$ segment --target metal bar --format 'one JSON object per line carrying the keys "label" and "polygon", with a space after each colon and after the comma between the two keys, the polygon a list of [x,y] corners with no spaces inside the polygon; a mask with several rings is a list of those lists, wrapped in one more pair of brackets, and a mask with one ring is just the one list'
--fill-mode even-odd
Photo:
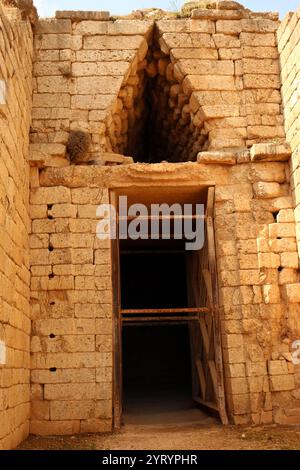
{"label": "metal bar", "polygon": [[135,323],[142,322],[177,322],[182,321],[186,322],[191,321],[197,321],[199,317],[187,317],[189,316],[183,317],[152,317],[148,316],[150,317],[127,318],[123,317],[121,321],[126,323],[129,322],[137,322]]}
{"label": "metal bar", "polygon": [[121,309],[120,312],[121,315],[128,315],[149,314],[160,314],[193,313],[208,313],[209,309],[206,307],[198,307],[196,308],[174,308],[152,309]]}

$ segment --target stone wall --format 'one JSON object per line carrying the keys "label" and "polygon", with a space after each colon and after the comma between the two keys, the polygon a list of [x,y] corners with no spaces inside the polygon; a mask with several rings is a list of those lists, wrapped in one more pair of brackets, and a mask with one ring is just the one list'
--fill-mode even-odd
{"label": "stone wall", "polygon": [[[285,18],[281,24],[278,31],[278,45],[280,56],[283,106],[284,106],[284,116],[286,135],[287,141],[291,144],[292,155],[290,160],[289,171],[290,183],[294,201],[294,214],[296,225],[296,236],[298,248],[298,262],[300,255],[300,157],[300,140],[299,136],[300,124],[300,108],[299,104],[300,96],[300,86],[299,75],[300,67],[299,60],[300,22],[300,14],[299,9],[294,13],[289,13]],[[292,296],[294,302],[298,302],[291,311],[295,319],[299,317],[300,285],[299,283],[290,286],[287,292],[288,297]],[[300,386],[300,369],[298,365],[296,378],[298,386]]]}
{"label": "stone wall", "polygon": [[[191,17],[154,20],[113,19],[101,12],[57,12],[57,19],[39,20],[35,30],[35,48],[32,141],[32,158],[38,160],[43,154],[50,166],[63,166],[68,164],[65,156],[69,130],[86,130],[92,137],[91,156],[98,156],[100,152],[113,152],[133,156],[136,161],[182,161],[195,160],[200,150],[246,147],[259,142],[285,140],[281,104],[278,53],[275,34],[279,24],[277,14],[253,13],[240,6],[235,10],[210,9],[194,10]],[[150,147],[150,155],[143,155],[139,148]],[[143,147],[141,136],[148,142]]]}
{"label": "stone wall", "polygon": [[[113,346],[111,256],[110,244],[96,239],[96,206],[108,201],[109,189],[135,185],[205,185],[208,181],[216,185],[216,207],[215,218],[227,405],[231,422],[239,424],[279,423],[290,424],[299,423],[299,372],[292,362],[292,342],[300,337],[298,286],[299,276],[293,200],[291,194],[288,162],[291,152],[285,141],[281,103],[279,66],[276,33],[279,23],[277,14],[257,14],[230,3],[234,9],[204,9],[192,11],[192,17],[160,19],[156,21],[124,19],[114,20],[102,12],[58,12],[56,19],[40,20],[35,29],[34,103],[31,139],[31,272],[32,304],[34,319],[32,341],[32,415],[31,432],[38,434],[68,434],[78,432],[111,430],[113,420]],[[66,148],[71,130],[84,130],[92,136],[89,159],[100,159],[108,152],[132,155],[136,161],[198,160],[193,163],[147,165],[137,164],[124,167],[70,166]],[[150,156],[137,151],[148,144],[152,145]]]}
{"label": "stone wall", "polygon": [[[277,44],[278,15],[271,13],[253,13],[235,2],[221,1],[179,16],[160,14],[156,17],[112,19],[106,12],[58,12],[55,19],[40,20],[34,27],[34,58],[31,27],[17,9],[0,9],[0,217],[1,221],[0,244],[0,340],[7,344],[7,364],[0,366],[0,447],[15,447],[28,433],[29,404],[31,400],[31,433],[37,434],[64,434],[110,431],[113,423],[113,329],[111,255],[110,243],[96,238],[96,206],[109,200],[109,189],[125,187],[194,186],[214,184],[216,188],[215,222],[227,408],[231,422],[238,424],[263,423],[300,424],[300,370],[292,361],[292,344],[300,338],[299,209],[298,63],[299,14],[289,15],[279,27]],[[70,131],[83,130],[92,138],[86,158],[99,165],[70,165],[67,149]],[[157,163],[104,167],[105,161],[131,163],[122,156],[129,155],[137,162]],[[31,399],[29,395],[29,350],[30,316],[33,320],[31,346]],[[33,104],[30,146],[28,151],[32,87]],[[29,285],[31,279],[31,314],[29,308]],[[30,181],[30,218],[27,213]],[[31,76],[32,60],[34,64],[34,81]],[[281,95],[279,52],[282,78]]]}
{"label": "stone wall", "polygon": [[30,237],[31,255],[31,273],[32,307],[35,320],[32,331],[32,373],[31,434],[71,434],[81,432],[101,432],[110,431],[112,427],[112,294],[109,240],[102,241],[96,238],[96,210],[99,204],[108,202],[108,192],[102,184],[89,186],[86,177],[74,185],[64,184],[51,187],[40,182],[37,170],[32,186],[31,195],[32,233]]}
{"label": "stone wall", "polygon": [[13,448],[27,436],[29,428],[30,394],[29,380],[30,323],[29,290],[30,283],[28,234],[30,230],[29,207],[29,166],[28,161],[29,131],[31,112],[32,78],[32,32],[30,23],[26,20],[22,21],[19,9],[3,9],[0,2],[0,260],[0,340],[6,344],[6,364],[0,364],[0,449]]}
{"label": "stone wall", "polygon": [[290,165],[291,186],[295,202],[295,213],[298,248],[299,256],[300,254],[300,156],[300,135],[299,131],[300,127],[300,81],[299,77],[300,67],[300,43],[300,11],[299,9],[294,13],[289,13],[283,21],[278,30],[278,46],[280,54],[282,89],[282,94],[284,109],[285,126],[287,141],[291,144],[292,154]]}
{"label": "stone wall", "polygon": [[172,187],[205,185],[209,181],[216,184],[216,206],[215,219],[225,375],[227,405],[231,421],[238,424],[279,422],[292,424],[299,421],[299,386],[291,358],[291,341],[300,336],[299,304],[287,303],[285,293],[292,279],[299,281],[296,265],[290,265],[290,253],[296,253],[295,226],[291,220],[293,201],[289,193],[287,162],[250,162],[250,155],[246,151],[243,162],[237,164],[201,163],[142,165],[108,168],[79,166],[75,167],[43,169],[37,177],[31,195],[33,217],[32,252],[32,283],[35,318],[32,342],[32,387],[36,394],[33,404],[31,433],[44,434],[110,430],[112,421],[112,316],[111,299],[112,293],[109,245],[95,238],[97,221],[95,214],[97,204],[107,200],[107,190],[122,187],[168,186]]}

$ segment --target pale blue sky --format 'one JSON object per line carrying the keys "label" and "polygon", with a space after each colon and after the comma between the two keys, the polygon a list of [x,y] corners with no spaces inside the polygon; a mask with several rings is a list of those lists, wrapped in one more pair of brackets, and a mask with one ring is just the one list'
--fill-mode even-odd
{"label": "pale blue sky", "polygon": [[[119,0],[34,0],[34,2],[38,8],[40,16],[54,16],[55,10],[107,10],[114,14],[124,14],[136,9],[155,7],[166,9],[173,9],[174,4],[179,7],[183,4],[183,0]],[[255,11],[279,11],[283,17],[288,11],[294,11],[300,4],[300,0],[240,0],[240,3]]]}

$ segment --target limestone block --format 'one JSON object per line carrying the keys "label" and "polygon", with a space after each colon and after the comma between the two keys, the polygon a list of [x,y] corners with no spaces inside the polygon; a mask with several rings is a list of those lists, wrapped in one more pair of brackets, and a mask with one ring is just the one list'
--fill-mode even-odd
{"label": "limestone block", "polygon": [[31,234],[29,239],[30,243],[30,248],[48,248],[49,244],[49,235],[47,234]]}
{"label": "limestone block", "polygon": [[253,47],[250,45],[246,46],[246,45],[242,47],[242,53],[244,58],[265,59],[278,59],[278,50],[276,47],[266,46],[268,47],[259,46]]}
{"label": "limestone block", "polygon": [[214,60],[192,59],[193,60],[187,59],[180,59],[180,66],[185,74],[198,75],[215,75],[213,74],[220,75],[234,75],[234,66],[233,61],[225,60],[220,60],[218,61]]}
{"label": "limestone block", "polygon": [[192,92],[198,90],[205,90],[203,91],[212,90],[230,90],[235,91],[235,82],[233,76],[209,75],[205,76],[189,75],[184,79],[183,84],[183,88],[185,93],[189,95]]}
{"label": "limestone block", "polygon": [[186,59],[204,59],[217,60],[218,58],[218,53],[217,49],[209,48],[199,48],[201,49],[191,47],[189,48],[172,48],[171,52],[170,53],[171,58],[175,60]]}
{"label": "limestone block", "polygon": [[228,377],[245,377],[245,364],[241,363],[242,364],[226,364],[224,368],[225,370],[225,376]]}
{"label": "limestone block", "polygon": [[244,73],[243,80],[245,89],[251,89],[256,88],[261,89],[259,88],[265,89],[263,88],[272,89],[280,89],[280,80],[279,75],[272,74],[266,75],[268,74],[260,74],[256,72],[257,73],[248,74]]}
{"label": "limestone block", "polygon": [[246,376],[251,377],[251,376],[254,377],[266,376],[267,374],[267,365],[265,361],[251,362],[253,361],[247,361],[246,364]]}
{"label": "limestone block", "polygon": [[270,59],[263,59],[243,58],[242,65],[244,74],[258,74],[273,75],[278,74],[279,76],[280,71],[279,64],[278,60]]}
{"label": "limestone block", "polygon": [[[112,401],[110,400],[98,400],[96,403],[95,416],[98,418],[108,418],[112,416]],[[100,369],[96,369],[96,374],[97,376],[99,372],[99,378],[101,378],[101,375],[103,375],[100,371]],[[100,380],[96,381],[100,382]]]}
{"label": "limestone block", "polygon": [[80,421],[70,420],[65,420],[67,421],[61,420],[58,416],[57,421],[53,420],[49,421],[41,420],[32,420],[30,424],[30,433],[34,435],[46,436],[53,435],[73,435],[80,432]]}
{"label": "limestone block", "polygon": [[280,239],[271,239],[268,241],[268,245],[271,251],[278,253],[288,252],[289,253],[296,253],[297,249],[297,247],[296,240],[292,238],[282,238]]}
{"label": "limestone block", "polygon": [[239,34],[242,30],[242,25],[240,20],[218,20],[216,23],[216,32],[219,33],[228,34],[239,35]]}
{"label": "limestone block", "polygon": [[75,316],[79,318],[106,318],[110,317],[110,316],[112,312],[112,306],[109,304],[101,304],[97,305],[87,304],[80,303],[82,304],[75,305]]}
{"label": "limestone block", "polygon": [[192,21],[188,19],[177,20],[179,19],[173,20],[169,19],[167,20],[160,20],[156,22],[159,32],[162,34],[170,32],[176,32],[180,33],[185,32],[198,32],[207,33],[211,34],[215,32],[215,23],[212,21],[206,20]]}
{"label": "limestone block", "polygon": [[271,386],[271,390],[274,391],[282,391],[293,390],[295,387],[295,382],[294,375],[290,374],[288,375],[274,375],[270,377]]}
{"label": "limestone block", "polygon": [[88,50],[123,50],[138,49],[143,41],[144,40],[143,36],[138,35],[134,36],[114,36],[98,35],[93,36],[88,36],[84,37],[83,42],[83,49]]}
{"label": "limestone block", "polygon": [[248,383],[246,377],[233,377],[227,382],[226,387],[227,393],[234,394],[232,395],[242,394],[246,394],[249,392]]}
{"label": "limestone block", "polygon": [[68,204],[54,204],[48,211],[48,215],[52,216],[54,218],[76,218],[77,212],[77,207],[76,205]]}
{"label": "limestone block", "polygon": [[45,401],[32,401],[31,404],[31,419],[34,420],[49,420],[50,416],[50,409],[49,402]]}
{"label": "limestone block", "polygon": [[260,253],[258,254],[259,266],[261,268],[278,268],[280,265],[280,257],[278,254],[272,253]]}
{"label": "limestone block", "polygon": [[52,76],[48,77],[37,77],[37,88],[39,93],[69,93],[73,90],[74,86],[72,82],[67,78],[62,76]]}
{"label": "limestone block", "polygon": [[166,33],[162,35],[159,41],[160,44],[167,53],[174,48],[189,48],[193,47],[198,48],[215,48],[215,44],[210,34],[204,33]]}
{"label": "limestone block", "polygon": [[271,33],[257,33],[241,32],[240,37],[240,39],[242,46],[247,46],[251,45],[251,47],[275,47],[276,45],[276,38],[275,34]]}
{"label": "limestone block", "polygon": [[54,108],[58,105],[56,104],[59,103],[59,106],[63,108],[69,108],[71,102],[70,95],[66,93],[57,94],[53,93],[47,94],[49,93],[41,93],[43,94],[34,93],[33,96],[33,106],[39,108]]}
{"label": "limestone block", "polygon": [[47,249],[31,249],[30,252],[30,264],[33,265],[49,265],[49,250]]}
{"label": "limestone block", "polygon": [[45,392],[45,399],[48,400],[88,400],[95,399],[99,396],[101,396],[99,393],[99,386],[95,383],[83,383],[75,384],[77,383],[63,384],[47,384],[44,386]]}
{"label": "limestone block", "polygon": [[279,272],[279,285],[289,284],[292,283],[296,283],[298,279],[297,272],[295,269],[285,268]]}
{"label": "limestone block", "polygon": [[55,49],[70,49],[72,45],[72,38],[71,34],[42,34],[41,36],[37,36],[35,37],[36,47],[38,49],[44,49],[48,50]]}
{"label": "limestone block", "polygon": [[124,61],[131,62],[134,58],[136,51],[134,50],[80,50],[76,52],[76,61],[81,62],[101,62],[120,61]]}
{"label": "limestone block", "polygon": [[296,233],[295,228],[295,224],[291,223],[282,223],[278,224],[274,223],[269,225],[269,237],[272,238],[295,238]]}
{"label": "limestone block", "polygon": [[296,284],[287,284],[284,286],[284,290],[285,296],[287,300],[288,301],[292,303],[296,303],[300,302],[300,283]]}
{"label": "limestone block", "polygon": [[255,197],[261,199],[265,199],[277,197],[281,195],[281,187],[279,183],[258,182],[253,184],[253,188]]}
{"label": "limestone block", "polygon": [[111,14],[107,11],[74,11],[68,10],[66,11],[56,11],[55,16],[58,19],[70,19],[75,22],[82,21],[105,21],[109,20]]}
{"label": "limestone block", "polygon": [[281,266],[285,268],[289,268],[298,269],[299,267],[299,263],[298,252],[290,253],[284,252],[286,253],[281,253],[280,257],[281,261]]}
{"label": "limestone block", "polygon": [[53,34],[72,33],[72,25],[70,20],[69,19],[65,19],[57,20],[52,18],[48,18],[46,19],[39,19],[39,20],[35,25],[35,34]]}
{"label": "limestone block", "polygon": [[251,149],[251,161],[288,161],[291,155],[291,151],[289,143],[278,144],[270,143],[263,143],[259,144],[254,144]]}
{"label": "limestone block", "polygon": [[95,403],[91,400],[66,400],[64,401],[51,401],[50,406],[51,419],[53,420],[60,419],[58,420],[71,419],[84,419],[93,418],[94,414]]}
{"label": "limestone block", "polygon": [[85,63],[87,62],[81,63],[77,62],[72,64],[72,75],[76,77],[91,76],[116,76],[121,75],[122,77],[128,72],[129,68],[129,63],[120,61],[116,62],[112,61],[108,63]]}
{"label": "limestone block", "polygon": [[[116,36],[127,35],[146,35],[149,30],[153,25],[152,21],[121,20],[113,21],[115,22],[107,21],[97,22],[93,20],[83,20],[74,25],[74,34],[93,36],[91,35],[112,35]],[[183,20],[184,22],[187,20]]]}
{"label": "limestone block", "polygon": [[213,40],[215,44],[215,47],[220,48],[225,48],[230,49],[239,48],[241,47],[241,43],[239,39],[231,35],[229,35],[221,33],[218,33],[213,35]]}
{"label": "limestone block", "polygon": [[42,290],[40,291],[61,290],[70,290],[74,289],[74,276],[55,276],[52,278],[46,277],[40,277],[36,278],[31,276],[31,286],[32,290],[37,291]]}
{"label": "limestone block", "polygon": [[83,420],[81,421],[80,432],[83,433],[107,433],[112,431],[112,428],[113,424],[111,419],[98,419],[92,418],[94,419]]}
{"label": "limestone block", "polygon": [[96,350],[100,352],[111,352],[113,351],[112,340],[112,336],[110,335],[97,335],[96,338]]}
{"label": "limestone block", "polygon": [[[115,94],[100,94],[101,90],[99,88],[95,95],[88,94],[72,96],[71,101],[71,108],[75,109],[90,110],[106,110],[113,102],[115,98]],[[84,85],[86,86],[86,82]]]}
{"label": "limestone block", "polygon": [[200,152],[198,155],[197,160],[199,163],[214,164],[232,165],[236,164],[236,155],[232,152],[220,152],[216,151],[214,152],[210,151],[212,152]]}
{"label": "limestone block", "polygon": [[[42,166],[46,165],[53,166],[60,166],[58,161],[65,159],[66,153],[66,146],[61,144],[30,144],[29,153],[30,151],[29,158],[30,165],[35,166]],[[62,161],[61,166],[67,165],[68,161]]]}
{"label": "limestone block", "polygon": [[263,296],[265,304],[276,304],[280,303],[281,299],[280,294],[280,290],[278,286],[276,285],[263,285]]}
{"label": "limestone block", "polygon": [[248,33],[276,33],[279,23],[278,21],[262,18],[253,18],[249,19],[241,19],[242,31]]}
{"label": "limestone block", "polygon": [[77,77],[75,84],[76,89],[76,93],[80,95],[97,94],[112,94],[117,93],[123,81],[123,77],[110,77],[108,76],[104,77],[95,76],[91,77]]}
{"label": "limestone block", "polygon": [[271,360],[273,361],[268,361],[268,367],[269,375],[286,375],[288,374],[288,370],[287,363],[285,360]]}
{"label": "limestone block", "polygon": [[241,60],[242,58],[242,50],[240,49],[234,49],[220,48],[218,49],[219,57],[222,60],[235,60],[233,61]]}
{"label": "limestone block", "polygon": [[238,20],[242,18],[244,13],[243,14],[243,10],[228,10],[200,9],[196,9],[192,11],[191,18],[193,19],[197,19],[220,20]]}

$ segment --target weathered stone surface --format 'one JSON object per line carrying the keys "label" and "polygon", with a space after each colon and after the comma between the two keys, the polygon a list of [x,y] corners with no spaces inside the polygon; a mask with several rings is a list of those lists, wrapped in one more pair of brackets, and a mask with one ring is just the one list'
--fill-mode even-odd
{"label": "weathered stone surface", "polygon": [[289,144],[285,143],[281,144],[268,143],[264,144],[254,144],[251,149],[251,161],[288,161],[291,156],[291,149]]}
{"label": "weathered stone surface", "polygon": [[242,18],[244,13],[243,14],[243,10],[224,10],[204,9],[196,9],[192,11],[191,18],[194,19],[200,19],[217,20],[221,19],[228,20],[238,20]]}
{"label": "weathered stone surface", "polygon": [[254,193],[257,198],[264,199],[272,198],[280,196],[281,192],[280,184],[276,183],[257,182],[253,184]]}
{"label": "weathered stone surface", "polygon": [[199,163],[214,164],[232,165],[236,164],[236,154],[229,152],[223,152],[219,151],[211,152],[213,151],[209,152],[200,152],[198,155],[197,159]]}
{"label": "weathered stone surface", "polygon": [[36,23],[35,28],[35,33],[38,34],[59,34],[72,33],[72,25],[70,20],[68,19],[64,19],[58,20],[50,18],[51,19],[41,19]]}
{"label": "weathered stone surface", "polygon": [[138,49],[143,41],[143,36],[139,35],[131,36],[113,36],[97,35],[92,36],[88,36],[84,37],[83,44],[83,49],[90,50],[119,50],[126,49],[124,50],[133,49]]}
{"label": "weathered stone surface", "polygon": [[287,284],[284,286],[285,290],[285,295],[287,300],[292,303],[299,303],[300,301],[300,293],[299,284]]}
{"label": "weathered stone surface", "polygon": [[[32,47],[32,31],[19,11],[0,10],[0,66],[1,70],[0,91],[0,338],[7,342],[7,364],[0,371],[0,447],[14,447],[27,435],[30,412],[32,432],[46,434],[110,431],[112,423],[113,339],[113,285],[111,242],[96,238],[98,204],[108,203],[114,189],[147,196],[150,187],[156,188],[150,194],[184,195],[188,198],[205,200],[205,187],[215,186],[214,225],[217,257],[226,400],[231,421],[242,424],[300,423],[295,401],[299,395],[299,374],[292,364],[291,339],[299,337],[299,281],[300,203],[298,74],[299,36],[299,12],[283,21],[276,37],[278,15],[254,13],[229,0],[208,1],[203,4],[189,2],[182,18],[157,10],[135,12],[132,16],[115,20],[105,12],[57,12],[57,18],[40,20],[33,31],[35,52]],[[64,154],[71,131],[79,131],[90,137],[90,146],[81,165],[71,165]],[[31,413],[29,391],[29,355],[31,347]]]}
{"label": "weathered stone surface", "polygon": [[107,21],[110,17],[110,13],[107,11],[79,11],[65,10],[63,11],[56,11],[55,17],[58,19],[70,19],[73,21],[94,20],[95,21]]}

